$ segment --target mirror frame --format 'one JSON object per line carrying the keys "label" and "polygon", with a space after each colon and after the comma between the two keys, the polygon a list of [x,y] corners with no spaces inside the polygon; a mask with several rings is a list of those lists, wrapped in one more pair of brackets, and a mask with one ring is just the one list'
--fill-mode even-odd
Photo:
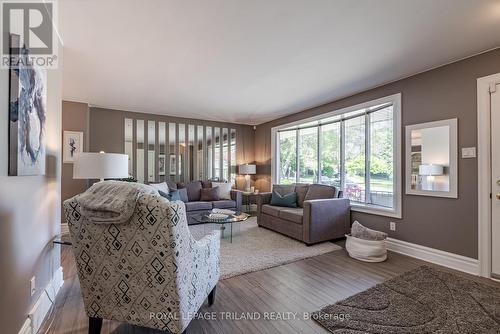
{"label": "mirror frame", "polygon": [[[452,198],[458,198],[458,118],[449,119],[431,122],[409,125],[405,127],[406,148],[405,173],[406,194],[411,195],[415,195]],[[447,125],[450,129],[449,134],[449,149],[450,155],[449,159],[450,163],[449,170],[449,183],[450,181],[449,191],[440,191],[418,190],[411,189],[411,170],[412,166],[411,159],[411,131],[438,127],[442,127]]]}

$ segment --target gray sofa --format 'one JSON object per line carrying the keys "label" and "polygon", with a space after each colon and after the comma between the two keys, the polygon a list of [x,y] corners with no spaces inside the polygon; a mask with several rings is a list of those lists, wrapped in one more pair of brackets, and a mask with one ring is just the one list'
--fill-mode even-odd
{"label": "gray sofa", "polygon": [[292,192],[296,192],[298,196],[298,207],[294,208],[274,206],[270,204],[272,193],[260,193],[257,200],[257,209],[258,225],[278,232],[303,242],[309,245],[329,240],[340,238],[349,233],[350,227],[350,204],[348,199],[341,198],[337,198],[338,194],[335,187],[323,185],[315,184],[308,185],[304,184],[298,184],[294,185],[274,185],[272,189],[283,195]]}
{"label": "gray sofa", "polygon": [[190,225],[199,223],[194,218],[205,212],[214,209],[212,208],[229,209],[235,211],[241,211],[242,205],[242,192],[237,190],[231,190],[231,200],[226,199],[217,201],[200,201],[202,188],[212,188],[211,181],[193,181],[186,183],[178,183],[167,181],[168,189],[186,189],[188,200],[185,204],[188,223]]}

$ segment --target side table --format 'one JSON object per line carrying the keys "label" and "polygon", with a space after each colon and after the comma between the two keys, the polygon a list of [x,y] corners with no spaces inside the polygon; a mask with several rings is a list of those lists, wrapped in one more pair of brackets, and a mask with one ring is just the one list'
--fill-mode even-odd
{"label": "side table", "polygon": [[243,211],[249,214],[251,213],[251,206],[252,204],[256,204],[256,200],[258,193],[252,192],[243,192],[242,195],[242,199]]}

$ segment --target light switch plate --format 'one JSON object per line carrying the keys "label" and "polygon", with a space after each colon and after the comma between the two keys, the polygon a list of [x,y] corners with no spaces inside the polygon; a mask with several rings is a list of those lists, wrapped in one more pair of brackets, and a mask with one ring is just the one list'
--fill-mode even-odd
{"label": "light switch plate", "polygon": [[475,158],[476,156],[476,147],[469,147],[465,148],[462,148],[462,158]]}

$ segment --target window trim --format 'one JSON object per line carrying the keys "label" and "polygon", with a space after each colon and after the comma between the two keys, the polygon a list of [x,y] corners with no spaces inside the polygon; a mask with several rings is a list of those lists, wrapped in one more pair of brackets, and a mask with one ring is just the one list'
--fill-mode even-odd
{"label": "window trim", "polygon": [[[278,182],[279,157],[277,154],[279,151],[279,142],[277,138],[279,131],[306,123],[320,120],[326,118],[343,114],[361,109],[365,109],[377,105],[389,103],[393,103],[393,119],[394,133],[393,137],[394,175],[393,189],[394,197],[394,208],[386,208],[369,204],[364,204],[353,202],[351,204],[351,210],[354,211],[396,218],[402,218],[402,137],[401,114],[401,93],[395,94],[347,107],[331,111],[323,114],[276,126],[271,129],[271,178],[272,184]],[[341,157],[341,171],[344,167],[343,157]],[[341,134],[341,148],[345,144]],[[341,178],[341,182],[345,182],[345,178]],[[298,150],[298,142],[295,149]],[[320,132],[318,126],[318,133]]]}

